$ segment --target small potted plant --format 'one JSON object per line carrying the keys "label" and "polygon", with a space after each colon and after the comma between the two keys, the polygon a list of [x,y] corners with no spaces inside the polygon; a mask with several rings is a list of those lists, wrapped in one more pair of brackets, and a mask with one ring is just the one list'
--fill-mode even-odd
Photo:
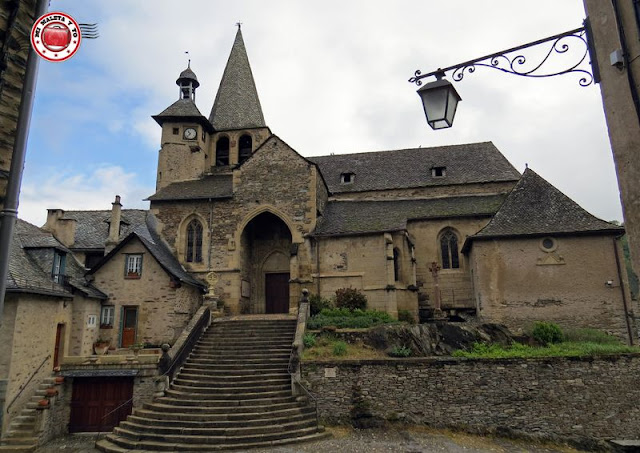
{"label": "small potted plant", "polygon": [[145,343],[143,342],[136,342],[138,343],[134,343],[129,347],[136,356],[142,348],[143,349],[145,347]]}
{"label": "small potted plant", "polygon": [[109,348],[110,344],[110,340],[101,338],[99,336],[99,338],[95,340],[93,347],[94,351],[96,355],[102,355],[106,354]]}

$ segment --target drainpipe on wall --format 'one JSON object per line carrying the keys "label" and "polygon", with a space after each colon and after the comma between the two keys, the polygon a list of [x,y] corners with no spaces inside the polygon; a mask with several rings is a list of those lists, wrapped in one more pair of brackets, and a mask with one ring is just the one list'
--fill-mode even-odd
{"label": "drainpipe on wall", "polygon": [[[14,227],[17,217],[20,191],[25,158],[37,77],[39,58],[33,48],[29,48],[17,124],[17,128],[6,192],[4,207],[0,213],[0,325],[2,325],[2,316],[4,305],[10,253],[10,246]],[[34,20],[46,12],[48,5],[48,0],[38,0],[35,11]],[[11,30],[7,30],[7,40]]]}
{"label": "drainpipe on wall", "polygon": [[629,343],[632,347],[635,343],[634,340],[633,329],[631,325],[630,316],[624,283],[618,247],[618,239],[614,237],[613,242],[614,252],[619,280],[623,303],[625,320],[629,337]]}

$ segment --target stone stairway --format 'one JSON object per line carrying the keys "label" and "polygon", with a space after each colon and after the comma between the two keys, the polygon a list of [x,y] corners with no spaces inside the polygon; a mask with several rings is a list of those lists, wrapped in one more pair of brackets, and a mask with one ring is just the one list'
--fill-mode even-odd
{"label": "stone stairway", "polygon": [[[48,410],[52,401],[56,399],[57,390],[54,395],[46,393],[50,389],[55,389],[59,384],[54,377],[48,377],[41,381],[26,405],[12,421],[5,434],[0,441],[0,452],[24,453],[34,451],[39,444],[40,426],[42,422],[41,416],[43,411]],[[42,406],[39,401],[46,401],[48,405]]]}
{"label": "stone stairway", "polygon": [[287,368],[296,325],[295,318],[266,316],[258,317],[240,317],[216,320],[200,339],[186,362],[164,395],[136,410],[110,434],[96,444],[99,449],[106,452],[120,452],[133,449],[152,451],[206,451],[242,449],[274,446],[323,438],[328,435],[317,425],[315,409],[306,398],[292,396],[291,381]]}

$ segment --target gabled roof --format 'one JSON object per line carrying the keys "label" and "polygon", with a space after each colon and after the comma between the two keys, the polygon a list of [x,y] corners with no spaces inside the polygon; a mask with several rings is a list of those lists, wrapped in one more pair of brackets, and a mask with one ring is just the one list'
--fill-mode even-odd
{"label": "gabled roof", "polygon": [[207,285],[193,277],[181,266],[168,247],[156,232],[156,220],[152,213],[148,213],[146,221],[144,224],[138,226],[88,272],[86,274],[93,274],[98,270],[121,250],[124,245],[137,238],[145,247],[156,260],[163,269],[177,280],[182,282],[199,288],[204,291]]}
{"label": "gabled roof", "polygon": [[328,203],[321,220],[314,231],[313,236],[353,235],[395,231],[407,229],[407,222],[411,220],[462,217],[484,217],[493,215],[505,199],[505,195],[479,195],[477,196],[451,197],[428,199],[371,201],[332,201]]}
{"label": "gabled roof", "polygon": [[[29,256],[24,247],[21,240],[21,235],[33,236],[37,229],[37,227],[17,218],[14,230],[13,237],[10,246],[9,268],[6,282],[8,292],[23,292],[63,297],[71,298],[72,294],[62,286],[52,280],[51,272],[47,273],[39,266],[36,260]],[[50,234],[42,231],[42,237]]]}
{"label": "gabled roof", "polygon": [[[520,174],[490,141],[470,144],[408,149],[389,151],[309,157],[308,159],[318,165],[332,193],[343,193],[462,184],[508,181],[518,181]],[[340,183],[342,173],[352,173],[356,176],[351,184]],[[433,167],[445,167],[446,175],[441,177],[432,176]]]}
{"label": "gabled roof", "polygon": [[108,297],[84,279],[84,268],[77,263],[71,254],[67,254],[65,273],[68,278],[68,286],[64,286],[55,282],[52,277],[54,250],[69,252],[66,248],[55,239],[52,234],[22,220],[17,219],[10,250],[9,272],[7,278],[7,290],[11,292],[24,292],[72,298],[69,286],[92,298],[104,299]]}
{"label": "gabled roof", "polygon": [[210,115],[209,120],[217,131],[226,130],[252,128],[266,127],[254,80],[240,29],[238,29],[235,39]]}
{"label": "gabled roof", "polygon": [[508,195],[505,201],[490,222],[478,234],[470,236],[468,240],[523,236],[538,236],[562,234],[624,234],[624,228],[599,219],[589,213],[568,197],[532,170],[526,169],[520,180]]}
{"label": "gabled roof", "polygon": [[232,175],[212,175],[196,180],[177,182],[171,184],[159,190],[153,195],[147,198],[147,200],[154,201],[181,200],[208,199],[221,199],[233,197],[233,190]]}
{"label": "gabled roof", "polygon": [[[108,232],[111,215],[111,210],[99,210],[95,211],[65,211],[62,219],[72,219],[76,220],[76,226],[74,244],[70,247],[75,250],[98,249],[104,249],[105,242],[108,237]],[[147,211],[134,209],[123,209],[121,212],[121,230],[120,239],[124,238],[140,224],[144,224]]]}

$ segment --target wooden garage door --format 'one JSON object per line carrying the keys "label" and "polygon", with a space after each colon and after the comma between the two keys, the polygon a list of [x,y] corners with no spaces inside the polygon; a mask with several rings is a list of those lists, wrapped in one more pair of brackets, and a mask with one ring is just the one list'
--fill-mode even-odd
{"label": "wooden garage door", "polygon": [[69,433],[83,432],[110,431],[131,413],[132,403],[130,402],[106,417],[112,411],[132,398],[133,392],[133,377],[101,377],[99,378],[74,378],[69,429]]}

